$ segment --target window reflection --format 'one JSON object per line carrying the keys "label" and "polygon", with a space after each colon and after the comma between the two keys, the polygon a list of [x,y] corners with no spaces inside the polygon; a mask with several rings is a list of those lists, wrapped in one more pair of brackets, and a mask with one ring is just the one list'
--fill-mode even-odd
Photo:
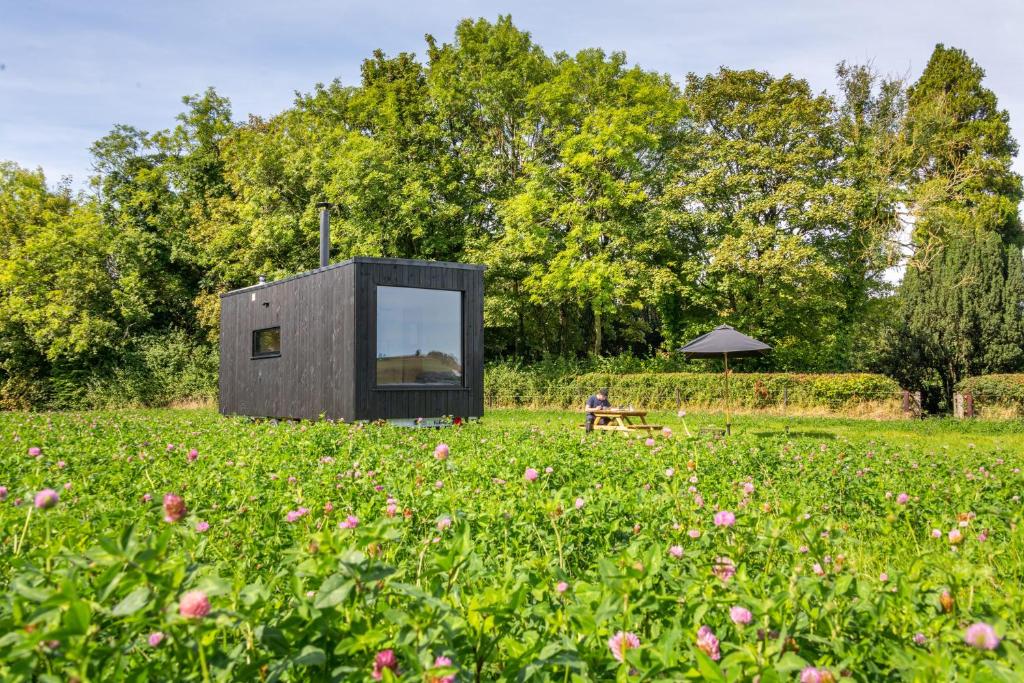
{"label": "window reflection", "polygon": [[253,331],[253,342],[252,357],[257,358],[264,357],[279,356],[281,352],[280,337],[280,327],[262,329]]}
{"label": "window reflection", "polygon": [[377,286],[377,385],[426,384],[462,385],[462,295],[460,291],[399,287]]}

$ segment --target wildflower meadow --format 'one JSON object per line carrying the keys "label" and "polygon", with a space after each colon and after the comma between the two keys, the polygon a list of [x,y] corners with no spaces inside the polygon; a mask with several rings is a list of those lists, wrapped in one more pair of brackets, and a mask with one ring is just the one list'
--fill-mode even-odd
{"label": "wildflower meadow", "polygon": [[0,680],[7,681],[602,681],[786,681],[1019,680],[1024,670],[1024,542],[1022,538],[1024,437],[1014,423],[799,421],[789,424],[741,419],[733,437],[693,436],[676,420],[650,440],[581,433],[578,416],[498,411],[479,422],[441,430],[346,424],[249,422],[199,410],[0,415]]}

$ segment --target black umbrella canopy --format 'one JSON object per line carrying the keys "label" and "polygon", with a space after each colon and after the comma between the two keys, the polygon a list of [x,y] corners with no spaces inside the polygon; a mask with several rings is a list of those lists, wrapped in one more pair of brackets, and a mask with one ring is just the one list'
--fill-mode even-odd
{"label": "black umbrella canopy", "polygon": [[772,350],[770,346],[737,331],[729,325],[720,325],[710,332],[698,337],[684,346],[679,350],[689,357],[698,358],[718,357],[727,354],[732,357],[740,357],[756,355]]}

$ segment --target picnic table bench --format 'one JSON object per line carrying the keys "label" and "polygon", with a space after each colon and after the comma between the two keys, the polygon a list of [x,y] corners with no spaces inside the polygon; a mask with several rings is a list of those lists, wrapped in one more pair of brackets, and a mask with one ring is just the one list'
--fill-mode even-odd
{"label": "picnic table bench", "polygon": [[[594,430],[613,431],[628,433],[639,431],[651,432],[662,429],[661,425],[650,424],[646,422],[647,411],[641,410],[609,408],[590,411],[595,417]],[[605,421],[602,425],[600,422],[603,417]]]}

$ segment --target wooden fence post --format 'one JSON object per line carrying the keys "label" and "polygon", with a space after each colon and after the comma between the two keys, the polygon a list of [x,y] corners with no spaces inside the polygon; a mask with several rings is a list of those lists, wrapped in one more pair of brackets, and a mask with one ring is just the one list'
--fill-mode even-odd
{"label": "wooden fence post", "polygon": [[917,417],[922,416],[922,395],[921,391],[911,392],[907,390],[903,390],[902,395],[902,410],[904,414],[909,413]]}

